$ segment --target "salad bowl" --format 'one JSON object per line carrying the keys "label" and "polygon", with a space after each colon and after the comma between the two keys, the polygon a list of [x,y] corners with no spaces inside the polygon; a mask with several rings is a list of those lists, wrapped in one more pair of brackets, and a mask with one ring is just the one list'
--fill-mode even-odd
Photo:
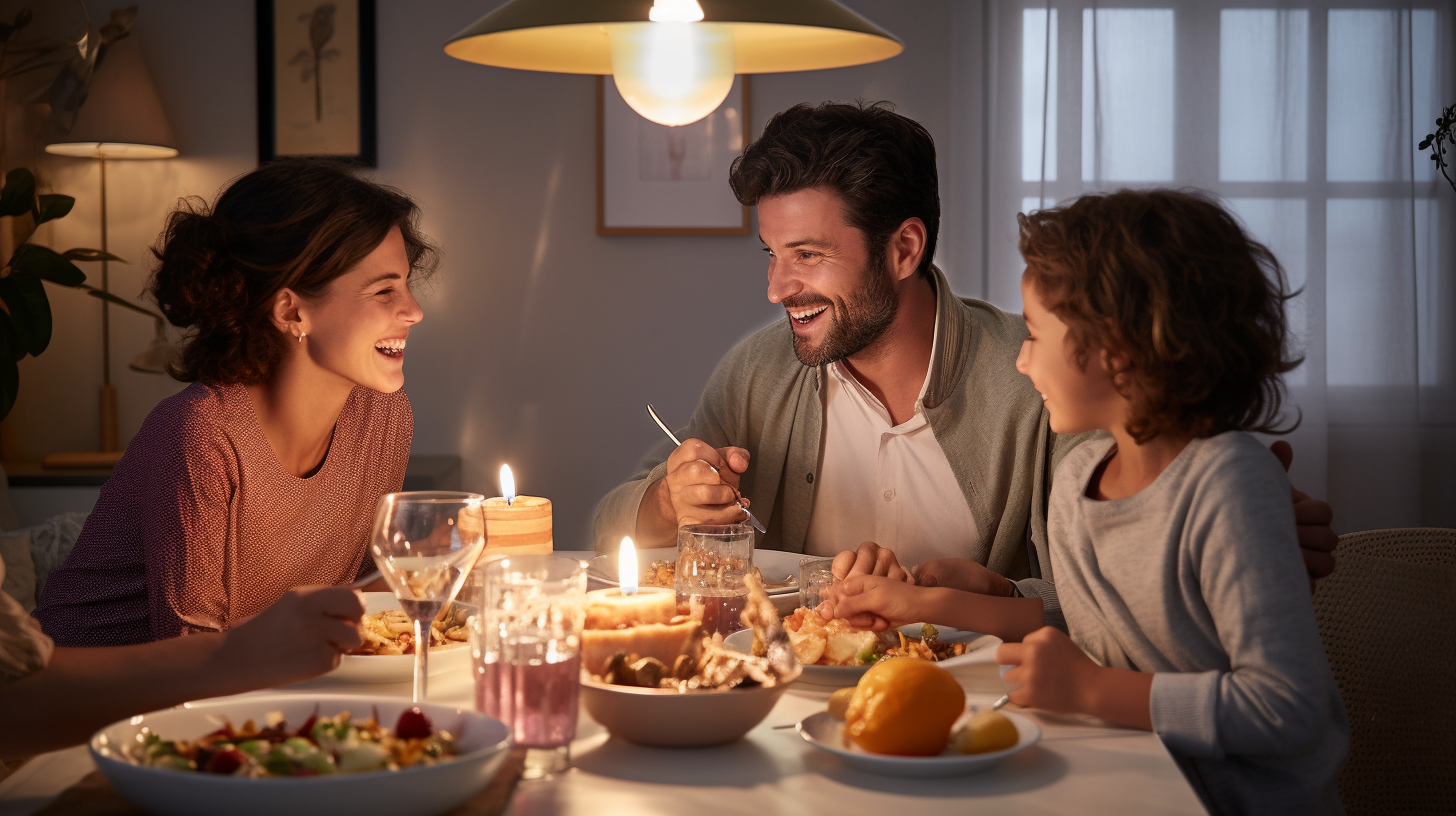
{"label": "salad bowl", "polygon": [[121,796],[144,811],[167,816],[205,813],[228,816],[347,813],[351,816],[424,816],[446,812],[469,799],[486,786],[505,759],[511,742],[507,728],[501,722],[472,710],[424,702],[417,705],[437,730],[449,731],[456,740],[456,755],[431,764],[398,769],[306,776],[256,778],[144,766],[133,758],[133,749],[149,732],[165,740],[194,740],[219,728],[226,721],[240,727],[248,719],[260,724],[277,712],[295,729],[316,713],[323,718],[349,710],[357,720],[376,714],[380,723],[391,728],[411,703],[397,698],[334,695],[320,696],[258,694],[190,703],[182,707],[135,716],[103,728],[87,744],[98,768]]}

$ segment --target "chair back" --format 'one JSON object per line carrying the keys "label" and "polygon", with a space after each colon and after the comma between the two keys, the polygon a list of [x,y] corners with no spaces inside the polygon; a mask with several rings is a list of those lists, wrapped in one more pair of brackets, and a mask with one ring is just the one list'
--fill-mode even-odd
{"label": "chair back", "polygon": [[1456,813],[1456,529],[1404,528],[1342,534],[1336,552],[1336,571],[1319,583],[1313,599],[1321,637],[1348,715],[1351,729],[1349,754],[1337,780],[1342,800],[1348,814]]}

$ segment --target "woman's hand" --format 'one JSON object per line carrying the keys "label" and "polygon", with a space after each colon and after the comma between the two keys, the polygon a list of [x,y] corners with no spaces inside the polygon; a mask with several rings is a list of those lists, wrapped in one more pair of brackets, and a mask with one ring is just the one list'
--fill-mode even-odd
{"label": "woman's hand", "polygon": [[816,610],[825,619],[844,618],[855,628],[880,631],[909,622],[924,620],[929,617],[924,607],[921,588],[887,576],[853,573],[824,590],[823,600]]}
{"label": "woman's hand", "polygon": [[286,593],[274,604],[245,623],[226,632],[217,656],[227,669],[249,678],[249,686],[255,688],[271,687],[301,681],[331,670],[338,665],[342,653],[363,644],[358,622],[365,611],[361,595],[346,586],[298,587]]}

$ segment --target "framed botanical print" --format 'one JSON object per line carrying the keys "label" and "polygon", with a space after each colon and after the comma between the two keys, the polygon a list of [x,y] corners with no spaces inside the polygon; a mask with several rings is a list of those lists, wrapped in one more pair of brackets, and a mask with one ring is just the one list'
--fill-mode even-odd
{"label": "framed botanical print", "polygon": [[597,166],[598,172],[597,235],[749,235],[750,227],[749,209],[739,204],[728,185],[729,166],[747,145],[750,95],[750,77],[739,75],[725,101],[707,117],[689,125],[669,127],[646,120],[627,105],[612,82],[597,77]]}
{"label": "framed botanical print", "polygon": [[374,167],[377,161],[375,43],[376,15],[375,0],[256,0],[257,32],[259,151],[260,163],[279,156],[333,156]]}

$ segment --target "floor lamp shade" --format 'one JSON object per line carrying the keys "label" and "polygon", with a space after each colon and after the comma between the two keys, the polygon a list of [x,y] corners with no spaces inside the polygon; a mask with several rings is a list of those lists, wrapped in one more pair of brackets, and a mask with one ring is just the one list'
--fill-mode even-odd
{"label": "floor lamp shade", "polygon": [[86,98],[79,108],[75,124],[68,134],[55,134],[45,149],[51,154],[95,158],[167,158],[177,155],[177,140],[147,67],[137,35],[133,34],[109,44],[96,69]]}
{"label": "floor lamp shade", "polygon": [[[165,159],[178,155],[177,141],[148,69],[136,33],[111,42],[98,60],[85,96],[76,111],[76,120],[69,133],[56,133],[45,149],[48,153],[99,160],[100,234],[103,257],[108,251],[106,167],[109,159]],[[117,417],[117,392],[111,380],[110,302],[101,300],[102,355],[99,399],[100,451],[50,455],[42,462],[45,467],[111,467],[121,456]],[[100,262],[100,292],[110,294],[108,262],[104,256]]]}

